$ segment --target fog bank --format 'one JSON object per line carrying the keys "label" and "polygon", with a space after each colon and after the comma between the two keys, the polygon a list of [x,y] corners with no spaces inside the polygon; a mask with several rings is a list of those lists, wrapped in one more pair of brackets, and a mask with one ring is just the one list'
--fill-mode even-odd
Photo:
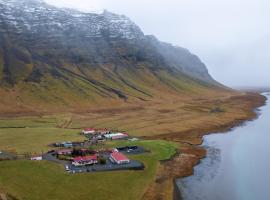
{"label": "fog bank", "polygon": [[88,11],[106,9],[113,12],[126,15],[139,25],[146,34],[152,34],[157,36],[160,40],[178,45],[189,49],[200,57],[207,66],[212,76],[219,81],[230,86],[270,86],[270,63],[269,59],[270,51],[270,27],[268,22],[270,18],[270,1],[264,0],[206,0],[202,1],[198,0],[129,0],[59,0],[45,0],[48,2],[57,6],[75,8],[84,11]]}

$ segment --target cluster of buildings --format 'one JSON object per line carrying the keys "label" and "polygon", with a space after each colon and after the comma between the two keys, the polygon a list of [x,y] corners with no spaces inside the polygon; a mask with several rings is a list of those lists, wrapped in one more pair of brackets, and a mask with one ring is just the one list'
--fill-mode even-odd
{"label": "cluster of buildings", "polygon": [[[79,149],[67,148],[65,149],[59,149],[52,151],[51,150],[51,154],[55,156],[56,158],[61,159],[63,159],[59,157],[63,157],[66,160],[70,160],[72,165],[77,167],[80,166],[84,166],[98,164],[99,162],[99,158],[106,158],[106,160],[119,165],[124,164],[128,164],[130,161],[124,154],[120,152],[121,148],[117,149],[96,151],[90,151],[89,149],[81,148]],[[39,157],[36,157],[31,160],[39,160]]]}
{"label": "cluster of buildings", "polygon": [[50,146],[56,147],[71,148],[79,146],[83,146],[84,144],[84,142],[74,142],[66,141],[68,142],[55,143]]}
{"label": "cluster of buildings", "polygon": [[[100,154],[92,154],[94,155],[82,156],[74,157],[72,161],[72,165],[76,166],[76,167],[80,166],[84,166],[98,164],[99,160],[98,161],[99,155]],[[128,164],[130,161],[125,155],[119,152],[115,149],[110,154],[108,158],[112,163],[120,165],[123,164]]]}
{"label": "cluster of buildings", "polygon": [[113,149],[99,150],[94,150],[90,147],[96,144],[100,141],[113,140],[130,139],[127,133],[109,131],[108,129],[102,129],[86,128],[82,130],[82,134],[88,138],[83,142],[62,142],[49,145],[55,149],[50,151],[46,154],[33,156],[32,155],[31,160],[41,160],[43,159],[58,162],[64,164],[67,171],[74,173],[91,170],[94,171],[100,171],[138,168],[140,169],[145,168],[143,164],[137,161],[131,160],[125,155],[122,153],[128,154],[131,152],[138,152],[140,153],[137,146],[125,147],[117,148]]}
{"label": "cluster of buildings", "polygon": [[126,139],[130,136],[126,133],[116,132],[112,132],[107,129],[97,129],[91,128],[87,128],[83,130],[82,129],[82,134],[88,137],[93,138],[93,137],[99,139],[106,139],[115,140],[122,139]]}

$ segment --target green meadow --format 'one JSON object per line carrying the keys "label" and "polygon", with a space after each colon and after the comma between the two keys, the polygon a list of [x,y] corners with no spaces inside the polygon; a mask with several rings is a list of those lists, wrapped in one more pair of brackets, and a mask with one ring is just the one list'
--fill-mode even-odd
{"label": "green meadow", "polygon": [[[131,159],[135,159],[144,163],[146,167],[143,171],[122,171],[94,173],[72,174],[67,173],[62,165],[46,161],[30,161],[26,160],[4,161],[0,161],[0,189],[6,193],[20,200],[58,200],[66,199],[73,200],[82,199],[101,200],[114,199],[125,200],[140,199],[143,195],[150,183],[154,182],[157,168],[162,160],[168,159],[176,152],[177,144],[170,142],[155,140],[144,140],[140,141],[122,141],[108,142],[104,145],[96,147],[99,148],[109,148],[117,146],[136,145],[142,146],[149,151],[144,154],[129,156]],[[55,118],[47,118],[43,119],[27,118],[12,120],[0,120],[0,150],[12,150],[21,153],[35,153],[44,152],[50,149],[49,144],[54,142],[69,141],[83,141],[85,138],[79,134],[79,129],[71,129],[57,128],[58,124],[62,124]],[[28,128],[13,128],[24,125]]]}

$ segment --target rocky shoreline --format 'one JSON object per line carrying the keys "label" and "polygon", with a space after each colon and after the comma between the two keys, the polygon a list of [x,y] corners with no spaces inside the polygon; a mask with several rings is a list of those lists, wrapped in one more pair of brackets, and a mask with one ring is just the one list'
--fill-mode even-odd
{"label": "rocky shoreline", "polygon": [[246,113],[245,117],[238,119],[233,119],[229,122],[218,126],[208,127],[198,127],[192,130],[179,134],[175,133],[163,135],[158,136],[160,137],[155,137],[155,139],[161,139],[178,142],[180,143],[180,147],[177,154],[169,160],[161,163],[159,168],[157,174],[155,182],[151,185],[145,194],[143,199],[154,199],[152,200],[161,199],[159,200],[167,199],[182,200],[180,192],[177,186],[175,180],[181,178],[185,177],[192,176],[194,167],[199,164],[200,160],[206,156],[206,149],[199,146],[203,141],[203,136],[208,134],[215,133],[226,132],[233,128],[242,124],[247,121],[255,119],[257,117],[256,108],[260,107],[264,105],[267,98],[257,93],[246,93],[245,95],[237,96],[227,100],[232,101],[242,102],[241,107]]}

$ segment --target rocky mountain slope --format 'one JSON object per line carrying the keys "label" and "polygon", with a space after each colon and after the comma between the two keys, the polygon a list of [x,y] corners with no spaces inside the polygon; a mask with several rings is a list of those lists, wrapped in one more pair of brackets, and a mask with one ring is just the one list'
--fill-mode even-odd
{"label": "rocky mountain slope", "polygon": [[12,106],[4,106],[2,110],[9,109],[15,105],[20,108],[34,109],[40,106],[55,104],[67,106],[90,105],[95,105],[112,101],[146,101],[152,98],[159,98],[168,95],[189,95],[224,88],[209,75],[206,67],[199,58],[185,49],[161,42],[153,36],[144,35],[140,28],[125,16],[116,14],[106,11],[100,14],[94,13],[83,13],[75,10],[58,8],[47,4],[40,0],[0,0],[0,92],[3,97],[0,104]]}

